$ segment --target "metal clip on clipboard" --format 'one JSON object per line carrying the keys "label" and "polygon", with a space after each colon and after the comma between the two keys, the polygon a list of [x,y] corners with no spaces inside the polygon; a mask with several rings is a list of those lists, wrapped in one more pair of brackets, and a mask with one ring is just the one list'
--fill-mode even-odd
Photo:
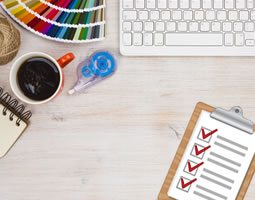
{"label": "metal clip on clipboard", "polygon": [[254,123],[250,120],[247,119],[243,117],[243,112],[241,108],[242,107],[235,106],[229,110],[225,110],[221,108],[216,108],[215,111],[212,112],[210,116],[215,119],[222,122],[227,124],[233,127],[248,133],[251,134],[253,134],[254,128]]}

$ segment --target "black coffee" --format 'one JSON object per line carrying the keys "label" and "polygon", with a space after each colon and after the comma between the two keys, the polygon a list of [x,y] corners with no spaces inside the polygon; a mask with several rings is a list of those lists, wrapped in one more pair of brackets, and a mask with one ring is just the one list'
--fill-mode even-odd
{"label": "black coffee", "polygon": [[51,61],[45,58],[41,57],[34,57],[27,60],[23,63],[18,71],[17,77],[19,86],[24,95],[33,100],[41,101],[44,100],[48,99],[50,97],[55,93],[59,86],[60,80],[60,73],[56,65]]}

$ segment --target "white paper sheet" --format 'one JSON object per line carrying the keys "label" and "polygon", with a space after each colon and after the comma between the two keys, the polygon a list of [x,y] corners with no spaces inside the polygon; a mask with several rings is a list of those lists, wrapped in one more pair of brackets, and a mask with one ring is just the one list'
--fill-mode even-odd
{"label": "white paper sheet", "polygon": [[27,125],[25,122],[21,121],[19,126],[16,125],[16,121],[18,118],[15,114],[13,117],[13,121],[10,120],[11,111],[7,110],[6,113],[5,117],[2,113],[3,109],[4,111],[4,106],[0,104],[0,157],[3,157],[9,150],[20,136],[25,129],[26,129]]}
{"label": "white paper sheet", "polygon": [[192,135],[168,192],[168,195],[173,198],[181,200],[235,200],[250,164],[253,158],[255,150],[255,136],[242,131],[216,120],[211,118],[209,112],[202,111],[195,127]]}

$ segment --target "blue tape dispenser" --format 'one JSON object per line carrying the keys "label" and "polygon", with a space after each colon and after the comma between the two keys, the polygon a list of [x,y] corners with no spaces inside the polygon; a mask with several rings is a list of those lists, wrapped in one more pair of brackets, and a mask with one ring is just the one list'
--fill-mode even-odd
{"label": "blue tape dispenser", "polygon": [[78,76],[78,80],[74,88],[69,91],[69,94],[73,94],[78,91],[87,89],[87,88],[96,84],[105,79],[111,77],[109,76],[113,75],[116,70],[117,66],[116,61],[112,54],[107,51],[99,51],[94,53],[88,58],[78,66],[77,70]]}

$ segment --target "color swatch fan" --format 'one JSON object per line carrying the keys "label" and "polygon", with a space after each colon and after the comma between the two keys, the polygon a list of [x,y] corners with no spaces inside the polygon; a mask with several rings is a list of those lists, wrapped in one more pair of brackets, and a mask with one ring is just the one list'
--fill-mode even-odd
{"label": "color swatch fan", "polygon": [[45,38],[63,42],[68,42],[77,43],[97,41],[104,39],[105,35],[105,19],[104,15],[105,7],[105,0],[3,0],[1,4],[3,8],[13,19],[24,27],[32,32]]}

